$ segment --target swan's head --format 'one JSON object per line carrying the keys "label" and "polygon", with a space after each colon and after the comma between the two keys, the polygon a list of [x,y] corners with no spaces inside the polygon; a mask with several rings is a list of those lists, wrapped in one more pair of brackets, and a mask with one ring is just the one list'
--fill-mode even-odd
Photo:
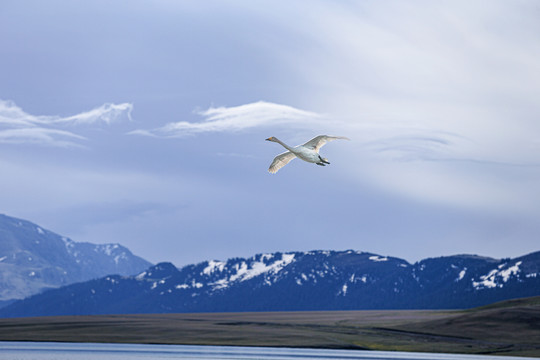
{"label": "swan's head", "polygon": [[276,138],[274,137],[270,137],[264,140],[269,141],[276,142]]}

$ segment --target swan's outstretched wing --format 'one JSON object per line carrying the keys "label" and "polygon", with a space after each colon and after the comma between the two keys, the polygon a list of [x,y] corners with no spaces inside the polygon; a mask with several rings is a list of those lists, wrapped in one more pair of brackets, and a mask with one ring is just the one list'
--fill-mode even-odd
{"label": "swan's outstretched wing", "polygon": [[275,157],[268,170],[271,173],[275,173],[280,169],[287,164],[293,159],[296,157],[294,154],[289,151],[280,154]]}
{"label": "swan's outstretched wing", "polygon": [[314,150],[317,151],[324,145],[328,142],[331,141],[339,139],[351,140],[349,138],[342,136],[336,136],[320,135],[305,143],[303,146]]}

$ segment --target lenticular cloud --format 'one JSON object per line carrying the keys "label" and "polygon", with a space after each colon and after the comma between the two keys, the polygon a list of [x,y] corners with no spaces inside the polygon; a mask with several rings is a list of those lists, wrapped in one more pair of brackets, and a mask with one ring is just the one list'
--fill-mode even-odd
{"label": "lenticular cloud", "polygon": [[[86,139],[84,137],[73,132],[73,126],[107,124],[107,125],[124,117],[131,118],[132,104],[128,103],[116,104],[105,104],[89,111],[65,117],[45,115],[33,115],[26,112],[18,106],[12,101],[0,100],[0,143],[17,144],[36,144],[61,147],[80,146],[79,141]],[[65,129],[70,126],[70,130]]]}
{"label": "lenticular cloud", "polygon": [[213,107],[196,113],[204,118],[199,122],[190,122],[184,121],[169,123],[162,127],[149,130],[136,130],[129,133],[134,134],[161,137],[180,137],[199,133],[212,132],[235,132],[257,127],[281,125],[286,124],[306,125],[319,121],[321,117],[319,114],[285,105],[261,101],[232,107]]}

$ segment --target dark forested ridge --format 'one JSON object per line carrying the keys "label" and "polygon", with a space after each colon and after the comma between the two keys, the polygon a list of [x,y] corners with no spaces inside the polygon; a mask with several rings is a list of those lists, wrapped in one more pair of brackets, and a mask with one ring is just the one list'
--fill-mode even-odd
{"label": "dark forested ridge", "polygon": [[277,311],[396,309],[454,309],[475,307],[507,299],[540,295],[540,251],[516,258],[499,260],[471,255],[461,255],[427,259],[411,264],[402,259],[355,251],[313,251],[305,252],[262,254],[246,259],[236,258],[225,261],[207,261],[178,269],[170,263],[160,263],[134,276],[112,275],[48,291],[10,305],[0,310],[0,317],[59,315],[210,312]]}

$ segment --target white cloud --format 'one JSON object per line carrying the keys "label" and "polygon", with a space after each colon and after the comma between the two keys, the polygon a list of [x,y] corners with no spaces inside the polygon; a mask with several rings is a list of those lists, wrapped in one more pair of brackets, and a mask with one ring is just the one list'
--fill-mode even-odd
{"label": "white cloud", "polygon": [[72,141],[77,140],[85,140],[85,138],[70,132],[61,130],[36,127],[30,127],[26,128],[20,128],[0,130],[0,143],[15,144],[37,144],[66,147],[77,146],[79,145]]}
{"label": "white cloud", "polygon": [[150,130],[136,130],[129,133],[132,134],[171,138],[208,132],[235,132],[258,127],[263,127],[283,125],[294,125],[306,127],[311,124],[321,122],[323,118],[319,114],[285,105],[272,103],[263,101],[231,107],[220,107],[216,108],[212,107],[206,110],[197,112],[204,120],[200,122],[187,122],[185,121],[170,123],[162,127]]}
{"label": "white cloud", "polygon": [[65,117],[58,116],[38,115],[32,115],[27,113],[12,101],[0,100],[0,143],[15,144],[38,144],[48,146],[68,147],[77,146],[82,146],[78,143],[86,138],[64,128],[68,127],[86,125],[93,125],[103,123],[107,125],[123,117],[131,118],[132,104],[127,103],[117,104],[105,104],[89,111]]}
{"label": "white cloud", "polygon": [[63,118],[54,118],[50,120],[51,123],[73,124],[78,125],[89,124],[104,123],[108,125],[115,121],[116,121],[123,117],[127,117],[131,121],[131,112],[133,108],[132,104],[128,103],[114,104],[108,103],[86,112]]}
{"label": "white cloud", "polygon": [[345,147],[324,148],[325,152],[340,153],[332,164],[337,167],[340,158],[349,177],[412,199],[489,210],[538,212],[540,173],[540,61],[540,38],[534,35],[540,31],[539,14],[533,2],[523,1],[509,3],[505,1],[471,2],[457,1],[433,4],[424,1],[352,3],[337,6],[315,1],[309,8],[302,8],[303,13],[274,11],[274,24],[287,24],[290,40],[263,44],[275,52],[274,62],[285,59],[295,75],[306,85],[294,101],[307,105],[315,111],[327,114],[327,119],[340,119],[339,130],[331,130],[355,140]]}

